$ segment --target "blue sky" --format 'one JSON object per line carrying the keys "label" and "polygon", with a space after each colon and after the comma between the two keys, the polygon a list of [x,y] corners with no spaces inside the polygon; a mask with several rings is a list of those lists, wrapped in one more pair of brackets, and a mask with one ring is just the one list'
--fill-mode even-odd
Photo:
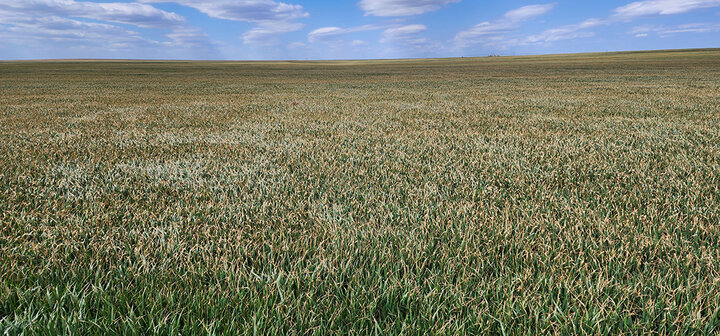
{"label": "blue sky", "polygon": [[176,0],[98,1],[83,0],[0,0],[0,59],[100,58],[183,59],[338,59],[481,56],[492,54],[513,55],[604,51],[720,47],[720,0],[653,0],[635,1],[611,0],[605,1],[571,0],[544,1],[428,0]]}

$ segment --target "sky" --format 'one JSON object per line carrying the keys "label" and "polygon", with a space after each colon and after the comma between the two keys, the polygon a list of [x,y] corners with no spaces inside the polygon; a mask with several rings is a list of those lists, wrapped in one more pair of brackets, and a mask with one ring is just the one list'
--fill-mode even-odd
{"label": "sky", "polygon": [[53,59],[62,58],[271,60],[286,59],[359,59],[512,55],[720,47],[720,0],[647,0],[641,1],[613,0],[499,1],[477,0],[170,0],[99,1],[81,0],[0,0],[0,59]]}

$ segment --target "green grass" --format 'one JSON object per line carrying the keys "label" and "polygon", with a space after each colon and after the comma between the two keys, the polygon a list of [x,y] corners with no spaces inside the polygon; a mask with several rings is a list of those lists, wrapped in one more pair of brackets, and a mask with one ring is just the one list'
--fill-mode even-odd
{"label": "green grass", "polygon": [[0,62],[0,332],[11,334],[390,334],[718,334],[720,324],[720,50],[459,59],[319,62]]}

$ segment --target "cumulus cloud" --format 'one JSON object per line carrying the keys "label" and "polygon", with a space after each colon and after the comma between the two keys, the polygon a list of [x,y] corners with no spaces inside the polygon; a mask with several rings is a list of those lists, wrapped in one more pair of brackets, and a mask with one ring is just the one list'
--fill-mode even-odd
{"label": "cumulus cloud", "polygon": [[180,48],[193,51],[195,57],[212,57],[217,54],[216,45],[207,35],[207,34],[196,28],[188,27],[176,29],[165,35],[171,40],[168,42],[162,42],[166,47],[175,48]]}
{"label": "cumulus cloud", "polygon": [[286,21],[307,17],[310,15],[304,11],[302,6],[273,1],[274,0],[141,0],[141,2],[151,3],[164,2],[173,2],[185,6],[193,8],[211,17],[228,20],[255,22],[263,22]]}
{"label": "cumulus cloud", "polygon": [[558,27],[546,30],[539,34],[529,36],[521,40],[518,44],[537,44],[553,42],[563,40],[592,37],[596,34],[593,32],[584,31],[586,29],[610,23],[606,20],[594,19],[589,19],[578,24],[568,25]]}
{"label": "cumulus cloud", "polygon": [[338,27],[323,27],[314,30],[308,33],[308,41],[312,43],[325,40],[329,38],[334,38],[340,35],[345,34],[349,30]]}
{"label": "cumulus cloud", "polygon": [[293,32],[301,29],[304,25],[300,23],[288,22],[282,22],[264,23],[258,24],[250,30],[244,33],[241,38],[245,44],[274,44],[278,42],[273,40],[273,37],[279,34]]}
{"label": "cumulus cloud", "polygon": [[556,2],[550,4],[539,4],[526,6],[511,10],[505,13],[503,17],[494,21],[484,22],[476,25],[469,29],[457,33],[454,39],[456,47],[463,48],[473,45],[479,44],[487,46],[495,46],[515,44],[520,44],[521,39],[516,36],[511,35],[520,29],[520,22],[546,14],[556,6]]}
{"label": "cumulus cloud", "polygon": [[[438,44],[421,36],[421,34],[429,29],[424,25],[418,24],[410,24],[404,25],[396,23],[384,23],[380,24],[373,24],[351,27],[324,27],[313,30],[308,35],[308,43],[325,43],[331,50],[338,51],[367,47],[368,41],[357,39],[352,40],[347,36],[353,33],[360,32],[378,30],[382,30],[379,42],[385,44],[385,51],[392,50],[393,54],[400,53],[404,55],[410,50],[414,53],[425,54],[432,52],[436,52],[440,49]],[[377,54],[373,57],[378,57]]]}
{"label": "cumulus cloud", "polygon": [[462,31],[456,34],[455,39],[456,44],[460,47],[465,47],[472,44],[488,43],[489,42],[501,40],[505,38],[505,34],[512,32],[517,26],[505,22],[484,22],[474,26],[468,30]]}
{"label": "cumulus cloud", "polygon": [[85,22],[54,16],[41,18],[20,18],[16,17],[9,20],[4,20],[4,23],[12,25],[6,31],[13,34],[6,37],[11,39],[25,41],[50,41],[67,43],[73,45],[77,43],[90,44],[107,44],[116,46],[119,44],[125,44],[131,42],[137,42],[150,43],[150,41],[143,39],[139,34],[113,25],[100,23]]}
{"label": "cumulus cloud", "polygon": [[513,21],[522,21],[526,20],[543,15],[547,13],[553,9],[558,3],[553,3],[551,4],[531,5],[518,8],[507,12],[504,16],[507,19]]}
{"label": "cumulus cloud", "polygon": [[429,29],[423,24],[411,24],[407,25],[397,26],[382,31],[380,42],[386,46],[386,52],[401,57],[406,57],[410,56],[414,57],[421,56],[437,55],[438,50],[444,50],[442,44],[434,40],[423,37],[423,33]]}
{"label": "cumulus cloud", "polygon": [[[216,56],[215,44],[206,35],[195,28],[187,26],[183,17],[177,14],[161,10],[147,4],[114,2],[108,3],[99,3],[70,0],[36,0],[32,1],[4,0],[0,3],[0,20],[3,24],[3,41],[10,45],[21,45],[28,49],[36,49],[44,57],[89,57],[95,55],[112,55],[126,57],[135,57],[139,55],[196,57],[209,58]],[[116,25],[117,23],[130,25],[142,28],[160,28],[166,30],[165,39],[155,40],[144,37],[138,32],[126,27]]]}
{"label": "cumulus cloud", "polygon": [[[109,52],[116,56],[127,57],[138,57],[140,52],[165,47],[159,43],[145,38],[138,33],[110,24],[83,21],[54,16],[38,18],[31,17],[23,18],[3,18],[3,24],[9,24],[2,31],[4,47],[11,51],[21,45],[24,52],[35,52],[33,58],[65,58],[80,57],[84,58],[103,57]],[[9,50],[5,50],[0,53],[5,54]]]}
{"label": "cumulus cloud", "polygon": [[298,23],[293,20],[309,17],[309,13],[305,12],[302,6],[269,0],[140,0],[147,3],[170,2],[193,8],[213,18],[228,20],[251,22],[257,25],[240,36],[245,44],[269,44],[278,43],[272,38],[276,35],[296,31],[303,28],[304,24]]}
{"label": "cumulus cloud", "polygon": [[134,3],[103,3],[85,2],[70,0],[36,0],[32,1],[22,0],[3,0],[0,4],[0,11],[11,14],[15,13],[25,16],[37,16],[42,17],[55,16],[62,17],[67,16],[134,25],[145,28],[166,28],[180,25],[184,22],[184,18],[178,14],[164,11],[146,4]]}
{"label": "cumulus cloud", "polygon": [[619,7],[615,9],[615,17],[620,18],[630,19],[642,16],[655,15],[667,15],[680,14],[703,8],[720,7],[720,0],[647,0],[634,2],[624,6]]}
{"label": "cumulus cloud", "polygon": [[324,27],[316,29],[308,33],[308,41],[312,43],[319,42],[335,42],[343,35],[358,32],[376,30],[382,29],[384,27],[377,25],[363,25],[361,26],[351,27],[347,28],[335,27]]}
{"label": "cumulus cloud", "polygon": [[692,23],[688,24],[685,24],[669,26],[655,25],[650,25],[636,26],[629,32],[636,37],[647,37],[652,33],[661,37],[666,37],[671,35],[685,33],[701,33],[720,32],[720,24],[714,23]]}
{"label": "cumulus cloud", "polygon": [[427,30],[426,26],[419,24],[412,24],[388,29],[383,32],[381,42],[386,43],[392,42],[413,43],[419,43],[426,42],[426,39],[418,38],[417,34],[421,33]]}
{"label": "cumulus cloud", "polygon": [[443,6],[452,3],[460,2],[462,0],[360,0],[359,5],[366,13],[366,15],[381,16],[404,16],[417,15],[438,10]]}
{"label": "cumulus cloud", "polygon": [[[704,8],[716,7],[720,6],[720,0],[647,0],[645,1],[638,1],[619,7],[614,10],[614,14],[602,19],[588,19],[578,24],[561,26],[547,30],[539,34],[529,36],[520,42],[526,44],[554,42],[559,40],[592,37],[595,33],[586,30],[603,25],[608,25],[622,21],[631,21],[642,16],[657,15],[667,15],[680,14],[691,11]],[[686,26],[678,26],[674,29],[668,29],[664,31],[664,35],[668,35],[674,32],[701,32],[712,31],[710,27],[706,26]],[[649,31],[645,32],[638,31],[633,34],[639,37],[643,37],[648,36]],[[661,33],[663,30],[660,29],[655,31]]]}

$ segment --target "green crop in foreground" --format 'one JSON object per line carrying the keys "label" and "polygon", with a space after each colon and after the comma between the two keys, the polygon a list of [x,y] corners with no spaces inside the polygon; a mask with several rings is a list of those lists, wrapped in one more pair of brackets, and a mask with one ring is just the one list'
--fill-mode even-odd
{"label": "green crop in foreground", "polygon": [[720,325],[720,50],[474,59],[335,62],[0,62],[0,332],[37,334],[545,334],[718,334]]}

